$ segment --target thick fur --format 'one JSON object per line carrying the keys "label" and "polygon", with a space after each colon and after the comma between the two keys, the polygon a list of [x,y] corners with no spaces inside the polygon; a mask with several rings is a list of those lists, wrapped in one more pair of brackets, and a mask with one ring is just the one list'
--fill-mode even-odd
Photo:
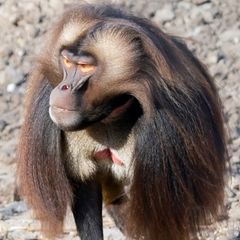
{"label": "thick fur", "polygon": [[[167,35],[147,20],[126,14],[110,6],[77,5],[67,11],[52,30],[45,49],[37,62],[31,76],[27,95],[26,112],[18,149],[18,177],[21,194],[25,197],[43,224],[44,231],[53,236],[60,232],[68,204],[72,206],[73,192],[71,181],[74,171],[69,170],[70,158],[63,150],[66,146],[66,141],[79,151],[87,152],[81,147],[84,142],[68,140],[70,135],[63,132],[54,125],[48,114],[48,103],[51,90],[62,79],[62,72],[59,67],[59,51],[64,46],[73,44],[79,39],[92,41],[91,37],[97,40],[91,48],[96,55],[103,56],[108,53],[105,65],[107,70],[101,76],[102,85],[106,79],[111,79],[112,83],[102,87],[101,92],[95,89],[89,98],[98,97],[97,101],[117,91],[127,92],[133,96],[141,107],[142,113],[133,125],[127,129],[134,145],[127,148],[131,157],[127,164],[126,175],[130,183],[129,201],[126,208],[125,218],[127,226],[125,232],[130,238],[154,240],[187,240],[196,235],[202,225],[216,218],[223,206],[224,188],[224,177],[227,154],[220,101],[212,79],[203,65],[197,60],[180,39]],[[80,172],[79,181],[94,178],[94,173],[82,177]],[[114,38],[118,45],[111,45]],[[116,46],[120,48],[121,56],[118,52]]]}

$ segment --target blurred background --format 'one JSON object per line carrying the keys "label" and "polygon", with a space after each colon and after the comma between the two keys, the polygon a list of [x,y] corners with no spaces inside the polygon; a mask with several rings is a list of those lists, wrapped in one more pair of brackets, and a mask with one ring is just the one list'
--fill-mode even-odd
{"label": "blurred background", "polygon": [[[229,175],[228,185],[226,189],[226,214],[220,218],[219,222],[213,225],[210,230],[205,231],[201,239],[218,240],[235,240],[240,239],[240,0],[234,0],[144,0],[118,0],[115,1],[131,10],[136,14],[152,19],[161,28],[168,33],[182,37],[189,47],[208,68],[216,83],[222,100],[225,119],[229,134],[228,142],[232,169]],[[0,127],[0,240],[10,239],[17,240],[43,239],[39,232],[39,226],[37,222],[32,220],[32,215],[23,202],[17,201],[14,196],[16,169],[16,148],[19,131],[22,122],[23,98],[26,87],[28,73],[31,69],[35,54],[39,51],[45,34],[50,24],[64,9],[65,5],[76,1],[65,0],[61,1],[55,0],[20,0],[0,0]],[[104,223],[105,239],[123,240],[124,238],[116,228],[104,211]],[[77,239],[71,216],[68,216],[63,239]]]}

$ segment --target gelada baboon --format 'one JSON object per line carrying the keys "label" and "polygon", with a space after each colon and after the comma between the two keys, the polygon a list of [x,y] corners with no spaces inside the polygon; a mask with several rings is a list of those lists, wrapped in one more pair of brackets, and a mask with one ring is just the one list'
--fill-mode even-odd
{"label": "gelada baboon", "polygon": [[213,220],[218,214],[223,205],[224,185],[224,174],[226,166],[226,156],[225,137],[220,103],[215,86],[206,69],[179,38],[167,35],[149,21],[124,12],[111,5],[100,6],[84,4],[71,6],[53,27],[50,32],[45,45],[33,67],[26,96],[26,111],[19,144],[18,176],[20,192],[30,205],[41,222],[43,231],[49,236],[54,236],[61,232],[67,206],[71,207],[80,237],[84,240],[103,240],[102,223],[102,201],[118,226],[129,239],[162,240],[187,240],[198,233],[201,225]]}

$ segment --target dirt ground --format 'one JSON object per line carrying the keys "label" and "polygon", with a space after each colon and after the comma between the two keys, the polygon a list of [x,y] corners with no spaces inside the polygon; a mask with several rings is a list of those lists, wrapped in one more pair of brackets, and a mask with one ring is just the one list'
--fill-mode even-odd
{"label": "dirt ground", "polygon": [[[150,1],[142,0],[116,0],[138,14],[150,18],[164,30],[171,34],[180,36],[185,40],[189,47],[209,69],[216,82],[223,104],[225,120],[229,135],[228,143],[230,155],[230,161],[232,170],[229,174],[229,180],[226,189],[226,217],[212,226],[210,230],[205,231],[202,239],[217,240],[235,240],[240,239],[240,0],[155,0]],[[0,0],[0,37],[1,41],[0,48],[0,240],[24,240],[43,239],[39,231],[39,224],[33,220],[31,212],[22,201],[18,202],[14,201],[14,195],[16,159],[16,148],[19,131],[22,122],[23,98],[26,87],[27,77],[30,70],[34,55],[39,51],[42,41],[50,22],[63,11],[65,5],[74,1],[68,0],[61,1],[53,0],[26,0],[22,1],[14,0]],[[111,220],[104,211],[104,227],[105,239],[121,240],[125,239],[115,227]],[[77,239],[74,225],[70,213],[67,220],[63,239]]]}

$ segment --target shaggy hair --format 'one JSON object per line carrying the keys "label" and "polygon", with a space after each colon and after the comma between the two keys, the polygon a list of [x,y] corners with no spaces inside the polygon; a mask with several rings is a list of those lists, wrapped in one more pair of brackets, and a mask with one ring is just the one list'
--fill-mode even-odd
{"label": "shaggy hair", "polygon": [[67,207],[74,199],[72,178],[66,168],[67,161],[64,154],[64,132],[57,127],[51,120],[48,112],[49,96],[57,79],[62,77],[60,69],[55,62],[56,54],[60,48],[57,44],[57,40],[67,23],[76,18],[88,20],[91,24],[85,27],[83,38],[94,37],[94,28],[106,35],[111,33],[105,31],[105,26],[110,23],[116,34],[121,31],[120,41],[128,40],[136,54],[137,66],[134,71],[135,80],[130,80],[127,84],[119,82],[119,87],[124,89],[129,88],[129,92],[138,102],[142,112],[133,128],[135,144],[132,162],[133,170],[132,182],[130,188],[130,196],[126,213],[126,232],[129,237],[137,239],[165,240],[188,239],[200,230],[200,226],[216,218],[223,206],[224,190],[224,175],[226,167],[227,151],[225,145],[225,136],[220,101],[213,81],[205,68],[180,39],[166,34],[148,20],[130,15],[112,6],[80,5],[75,5],[64,13],[64,15],[53,28],[45,49],[36,63],[29,80],[29,86],[27,94],[25,119],[22,128],[18,150],[18,175],[20,192],[33,209],[36,215],[42,222],[44,230],[53,236],[61,231]]}

